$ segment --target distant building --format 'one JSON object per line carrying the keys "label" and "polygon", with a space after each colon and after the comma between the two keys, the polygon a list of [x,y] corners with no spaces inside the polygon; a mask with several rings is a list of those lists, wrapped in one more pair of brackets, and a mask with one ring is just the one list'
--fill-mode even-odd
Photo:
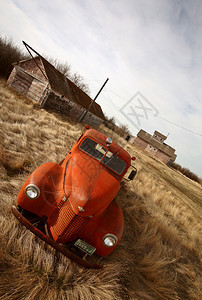
{"label": "distant building", "polygon": [[[79,119],[82,113],[88,108],[92,101],[92,99],[64,75],[59,71],[45,59],[41,56],[39,56],[34,58],[14,63],[14,67],[7,81],[10,86],[39,104],[42,107],[74,117],[75,119]],[[105,121],[105,118],[100,105],[95,102],[88,113],[85,117],[85,122],[90,124],[99,125]]]}
{"label": "distant building", "polygon": [[131,143],[140,148],[143,149],[152,154],[162,161],[163,163],[168,164],[171,162],[174,162],[177,156],[175,153],[175,149],[171,147],[165,143],[164,142],[167,138],[166,136],[157,131],[154,132],[153,136],[141,129],[138,133],[136,138],[132,140],[130,140]]}

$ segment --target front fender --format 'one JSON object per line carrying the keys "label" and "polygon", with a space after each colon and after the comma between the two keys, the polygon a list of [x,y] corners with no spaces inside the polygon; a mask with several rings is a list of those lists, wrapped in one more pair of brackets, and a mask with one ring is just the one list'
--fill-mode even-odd
{"label": "front fender", "polygon": [[[96,253],[101,256],[106,256],[110,254],[116,247],[120,241],[123,233],[124,227],[124,219],[122,211],[118,204],[117,204],[115,200],[113,200],[104,213],[97,229],[92,235],[89,241],[88,242],[96,248]],[[118,240],[117,244],[113,247],[105,247],[102,241],[104,236],[109,233],[110,233],[116,236],[117,236]],[[89,231],[87,230],[86,230],[88,234],[96,221],[93,217],[92,220],[88,223]],[[88,239],[87,235],[86,237],[86,241]]]}
{"label": "front fender", "polygon": [[[31,174],[23,185],[18,195],[17,200],[18,205],[23,208],[41,217],[44,215],[48,216],[52,212],[56,205],[58,197],[62,197],[63,193],[63,175],[64,169],[59,165],[55,163],[49,163],[44,164],[39,167]],[[36,199],[29,199],[25,194],[25,189],[28,184],[32,184],[37,185],[40,190],[40,196]]]}

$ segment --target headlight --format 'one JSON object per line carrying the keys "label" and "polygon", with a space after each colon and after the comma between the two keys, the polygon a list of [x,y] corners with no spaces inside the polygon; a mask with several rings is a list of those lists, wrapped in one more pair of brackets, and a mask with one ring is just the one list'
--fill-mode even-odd
{"label": "headlight", "polygon": [[40,190],[37,186],[33,184],[30,184],[26,186],[25,191],[25,195],[30,199],[34,199],[38,198],[40,194]]}
{"label": "headlight", "polygon": [[103,241],[103,244],[107,247],[112,247],[116,245],[118,240],[116,236],[112,234],[106,234],[103,238],[102,243]]}

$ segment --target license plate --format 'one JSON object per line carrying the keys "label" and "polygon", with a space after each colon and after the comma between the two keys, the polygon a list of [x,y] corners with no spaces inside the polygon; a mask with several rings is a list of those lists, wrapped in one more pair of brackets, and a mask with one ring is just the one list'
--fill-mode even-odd
{"label": "license plate", "polygon": [[74,244],[75,246],[83,251],[88,254],[91,255],[96,251],[96,248],[90,245],[84,241],[80,239],[78,239]]}

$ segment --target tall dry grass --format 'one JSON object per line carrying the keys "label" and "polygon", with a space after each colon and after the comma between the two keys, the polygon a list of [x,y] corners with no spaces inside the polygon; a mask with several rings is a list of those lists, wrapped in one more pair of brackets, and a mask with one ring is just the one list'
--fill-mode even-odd
{"label": "tall dry grass", "polygon": [[31,172],[42,163],[49,161],[59,162],[67,153],[84,128],[81,124],[74,123],[69,119],[40,109],[29,100],[17,94],[7,87],[4,82],[0,82],[0,111],[1,115],[0,128],[0,143],[1,147],[0,166],[0,188],[1,192],[0,203],[0,299],[116,299],[193,299],[197,300],[201,299],[200,288],[200,274],[201,254],[200,250],[201,216],[201,206],[202,190],[200,185],[164,165],[154,157],[148,155],[129,144],[108,128],[101,126],[99,130],[105,133],[124,146],[131,154],[137,157],[135,164],[139,172],[133,182],[124,182],[116,198],[124,213],[125,223],[124,235],[118,247],[109,257],[100,259],[104,267],[101,271],[93,270],[87,270],[78,266],[63,256],[58,254],[50,247],[37,239],[34,235],[19,224],[11,214],[10,209],[11,205],[16,202],[17,195],[24,181]]}

